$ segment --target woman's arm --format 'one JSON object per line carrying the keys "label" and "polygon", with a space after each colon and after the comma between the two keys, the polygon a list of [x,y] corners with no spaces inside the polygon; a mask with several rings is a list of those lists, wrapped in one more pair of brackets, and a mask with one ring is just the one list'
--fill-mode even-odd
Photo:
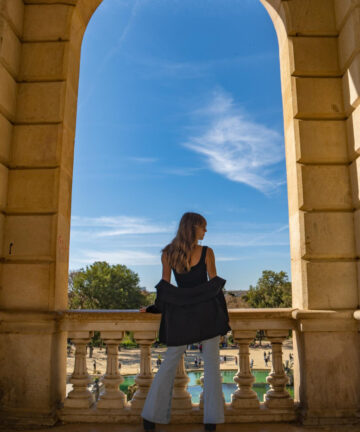
{"label": "woman's arm", "polygon": [[217,276],[217,274],[215,262],[215,256],[212,248],[208,247],[206,253],[205,261],[208,275],[209,275],[209,279],[211,279],[216,276]]}
{"label": "woman's arm", "polygon": [[167,255],[164,251],[161,257],[161,259],[163,268],[162,269],[162,279],[170,283],[171,277],[171,268],[168,262]]}
{"label": "woman's arm", "polygon": [[[165,252],[162,253],[161,259],[163,268],[162,269],[162,279],[170,283],[171,277],[171,268],[168,262]],[[138,310],[141,312],[160,313],[161,313],[162,307],[162,303],[158,300],[160,299],[156,298],[155,303],[146,307],[142,307]]]}

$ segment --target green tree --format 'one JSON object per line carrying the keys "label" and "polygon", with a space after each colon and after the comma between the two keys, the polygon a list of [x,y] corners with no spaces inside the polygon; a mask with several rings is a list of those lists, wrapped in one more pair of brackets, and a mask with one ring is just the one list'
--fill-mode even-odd
{"label": "green tree", "polygon": [[145,290],[139,286],[139,276],[124,265],[110,265],[106,262],[99,261],[79,270],[70,272],[69,277],[69,309],[136,309],[143,305],[150,304],[148,297]]}
{"label": "green tree", "polygon": [[269,270],[264,270],[255,287],[250,285],[248,292],[244,297],[244,299],[251,307],[258,308],[282,308],[291,307],[292,303],[291,290],[291,282],[289,282],[287,273],[283,271],[277,272]]}

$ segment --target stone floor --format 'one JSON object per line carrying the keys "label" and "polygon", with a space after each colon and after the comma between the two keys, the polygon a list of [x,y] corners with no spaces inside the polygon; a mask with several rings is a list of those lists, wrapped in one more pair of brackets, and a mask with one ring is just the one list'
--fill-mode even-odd
{"label": "stone floor", "polygon": [[[280,423],[276,424],[253,424],[221,424],[217,426],[216,432],[360,432],[360,425],[332,426],[313,427],[297,426],[298,425]],[[142,425],[98,424],[68,424],[52,427],[54,428],[33,430],[30,432],[143,432]],[[155,432],[204,432],[203,426],[198,424],[194,425],[190,424],[164,425],[157,424]]]}

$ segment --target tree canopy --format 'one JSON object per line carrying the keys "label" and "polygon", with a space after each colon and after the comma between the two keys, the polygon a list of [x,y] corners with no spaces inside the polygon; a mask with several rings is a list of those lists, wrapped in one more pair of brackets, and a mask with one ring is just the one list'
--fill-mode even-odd
{"label": "tree canopy", "polygon": [[139,286],[139,275],[123,265],[118,264],[114,265],[110,265],[106,262],[98,261],[89,266],[69,273],[69,309],[136,309],[143,305],[150,304],[148,294],[145,289]]}
{"label": "tree canopy", "polygon": [[244,297],[244,299],[251,307],[258,308],[282,308],[291,307],[292,303],[291,288],[291,282],[289,282],[287,273],[283,271],[277,272],[269,270],[263,270],[262,275],[259,279],[255,287],[250,285],[248,292]]}

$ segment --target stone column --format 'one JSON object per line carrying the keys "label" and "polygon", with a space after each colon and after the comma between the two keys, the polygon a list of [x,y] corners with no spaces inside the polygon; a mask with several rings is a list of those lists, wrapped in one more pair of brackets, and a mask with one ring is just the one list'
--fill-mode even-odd
{"label": "stone column", "polygon": [[73,385],[73,390],[68,395],[64,402],[64,408],[88,408],[94,403],[94,398],[91,392],[87,389],[87,385],[92,381],[87,371],[86,358],[86,347],[89,342],[93,332],[77,332],[69,335],[69,336],[76,347],[75,354],[74,370],[70,379],[70,381]]}
{"label": "stone column", "polygon": [[204,393],[204,375],[203,373],[200,377],[201,387],[202,385],[202,390],[199,397],[199,409],[201,409],[202,410],[204,406],[204,397],[203,399]]}
{"label": "stone column", "polygon": [[102,379],[105,389],[104,394],[100,396],[100,399],[97,404],[97,408],[102,409],[123,409],[126,405],[126,396],[119,388],[119,386],[124,380],[119,371],[118,364],[118,346],[123,338],[125,332],[101,332],[101,337],[104,341],[107,347],[107,365],[106,372]]}
{"label": "stone column", "polygon": [[282,355],[282,344],[288,335],[289,331],[287,330],[266,330],[266,337],[270,340],[272,347],[272,370],[266,380],[270,384],[271,388],[264,396],[265,405],[269,408],[294,408],[294,401],[290,397],[290,395],[285,386],[289,381],[289,379],[285,373],[283,366]]}
{"label": "stone column", "polygon": [[186,372],[184,364],[184,355],[183,353],[178,364],[174,383],[172,403],[172,410],[182,411],[181,413],[192,410],[191,394],[186,390],[187,384],[190,380]]}
{"label": "stone column", "polygon": [[153,376],[151,364],[151,344],[155,341],[156,337],[156,332],[152,331],[150,332],[146,332],[134,331],[134,338],[140,346],[140,372],[135,379],[138,388],[134,394],[130,402],[131,404],[131,410],[138,411],[142,410],[145,400],[153,379]]}
{"label": "stone column", "polygon": [[238,372],[233,378],[239,387],[231,396],[231,406],[236,409],[259,408],[260,404],[256,393],[252,388],[255,378],[251,372],[250,368],[249,349],[249,345],[256,335],[256,331],[243,331],[233,330],[233,339],[239,346],[238,368]]}

